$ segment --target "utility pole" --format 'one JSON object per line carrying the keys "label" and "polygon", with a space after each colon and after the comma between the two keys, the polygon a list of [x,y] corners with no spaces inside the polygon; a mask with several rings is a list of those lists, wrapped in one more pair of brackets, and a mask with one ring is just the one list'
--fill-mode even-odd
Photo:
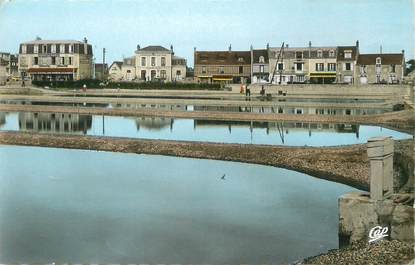
{"label": "utility pole", "polygon": [[102,80],[104,80],[105,74],[105,56],[106,50],[107,49],[103,48],[103,57],[102,72]]}

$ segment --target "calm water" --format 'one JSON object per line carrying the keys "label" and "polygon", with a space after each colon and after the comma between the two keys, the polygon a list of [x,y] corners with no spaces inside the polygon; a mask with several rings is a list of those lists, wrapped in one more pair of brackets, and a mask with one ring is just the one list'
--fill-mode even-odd
{"label": "calm water", "polygon": [[287,145],[300,146],[330,146],[348,144],[365,143],[369,138],[377,136],[391,136],[395,139],[413,138],[411,135],[375,126],[371,126],[340,124],[319,124],[284,122],[242,122],[160,118],[146,118],[87,115],[51,113],[23,113],[0,113],[0,130],[27,131],[50,133],[81,134],[100,136],[131,137],[136,138],[217,142],[230,143]]}
{"label": "calm water", "polygon": [[[0,263],[88,262],[93,263],[166,263],[199,264],[284,263],[323,252],[338,246],[337,230],[338,224],[337,197],[354,189],[347,186],[318,179],[300,173],[271,167],[230,162],[143,155],[28,147],[0,146]],[[225,180],[220,179],[226,173]]]}

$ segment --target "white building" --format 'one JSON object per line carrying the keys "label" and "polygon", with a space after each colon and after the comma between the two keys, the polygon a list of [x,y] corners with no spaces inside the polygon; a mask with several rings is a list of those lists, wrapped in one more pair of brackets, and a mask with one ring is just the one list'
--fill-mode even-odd
{"label": "white building", "polygon": [[128,57],[130,58],[126,58],[123,60],[122,69],[121,67],[122,72],[123,80],[128,81],[132,81],[136,79],[135,59],[135,58],[136,57]]}
{"label": "white building", "polygon": [[114,61],[110,66],[108,70],[109,79],[113,81],[121,81],[123,78],[123,71],[122,73],[123,62],[118,61]]}
{"label": "white building", "polygon": [[161,46],[149,46],[142,48],[139,46],[137,46],[136,55],[136,75],[139,80],[146,81],[152,81],[156,80],[171,81],[172,79],[172,57],[173,53],[172,49],[167,49]]}

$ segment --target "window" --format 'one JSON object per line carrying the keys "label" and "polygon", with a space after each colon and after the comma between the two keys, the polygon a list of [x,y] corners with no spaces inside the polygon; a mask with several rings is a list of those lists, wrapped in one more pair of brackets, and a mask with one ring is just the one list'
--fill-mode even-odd
{"label": "window", "polygon": [[260,73],[264,73],[264,65],[260,65],[259,67],[259,71]]}
{"label": "window", "polygon": [[156,58],[155,57],[151,57],[151,66],[155,66],[156,64]]}
{"label": "window", "polygon": [[284,64],[282,63],[278,63],[277,69],[281,71],[284,70]]}
{"label": "window", "polygon": [[395,73],[396,71],[396,66],[397,65],[393,64],[391,66],[391,73]]}
{"label": "window", "polygon": [[351,59],[352,57],[352,51],[345,51],[344,54],[344,58],[347,59]]}
{"label": "window", "polygon": [[259,59],[259,63],[264,63],[264,56],[260,56]]}
{"label": "window", "polygon": [[181,76],[181,71],[179,70],[176,71],[176,76]]}
{"label": "window", "polygon": [[42,45],[42,53],[47,53],[47,45]]}
{"label": "window", "polygon": [[162,79],[166,79],[166,70],[161,70],[160,73],[160,78]]}
{"label": "window", "polygon": [[51,53],[56,53],[56,46],[57,45],[53,44],[51,46]]}
{"label": "window", "polygon": [[296,59],[302,59],[303,57],[303,53],[301,52],[295,52],[296,56]]}
{"label": "window", "polygon": [[59,48],[60,52],[59,50],[60,53],[65,53],[65,45],[64,44],[60,44],[60,50]]}
{"label": "window", "polygon": [[238,60],[238,62],[244,62],[244,59],[241,57],[239,57]]}
{"label": "window", "polygon": [[52,56],[51,63],[52,65],[56,65],[56,57],[54,56]]}
{"label": "window", "polygon": [[65,63],[65,58],[64,57],[60,57],[60,65],[64,65]]}
{"label": "window", "polygon": [[206,74],[206,66],[202,66],[202,71],[201,69],[202,74]]}
{"label": "window", "polygon": [[69,45],[69,53],[73,53],[73,45]]}
{"label": "window", "polygon": [[322,50],[318,50],[317,52],[317,56],[318,58],[322,58],[323,57],[323,53]]}
{"label": "window", "polygon": [[27,45],[22,45],[22,53],[25,54],[26,54],[27,51],[26,46]]}
{"label": "window", "polygon": [[334,50],[330,50],[329,53],[329,57],[335,57],[335,53]]}
{"label": "window", "polygon": [[366,65],[361,65],[360,68],[360,74],[366,74],[367,73],[366,70]]}
{"label": "window", "polygon": [[34,45],[34,53],[37,54],[38,52],[38,45]]}
{"label": "window", "polygon": [[295,67],[296,71],[303,71],[303,64],[301,63],[296,63],[296,69]]}
{"label": "window", "polygon": [[161,57],[161,66],[166,66],[166,58],[165,57]]}
{"label": "window", "polygon": [[68,57],[69,61],[69,65],[72,65],[72,57]]}
{"label": "window", "polygon": [[324,63],[316,63],[315,66],[315,70],[318,71],[324,71]]}
{"label": "window", "polygon": [[219,72],[220,74],[224,74],[224,66],[220,66],[219,68]]}
{"label": "window", "polygon": [[336,64],[334,63],[328,63],[328,71],[336,71]]}
{"label": "window", "polygon": [[239,66],[239,74],[242,74],[243,72],[243,66]]}
{"label": "window", "polygon": [[351,69],[351,63],[345,63],[345,69],[344,70],[350,71]]}
{"label": "window", "polygon": [[33,57],[33,63],[34,65],[38,65],[38,57]]}
{"label": "window", "polygon": [[141,66],[145,67],[146,65],[146,57],[141,57]]}

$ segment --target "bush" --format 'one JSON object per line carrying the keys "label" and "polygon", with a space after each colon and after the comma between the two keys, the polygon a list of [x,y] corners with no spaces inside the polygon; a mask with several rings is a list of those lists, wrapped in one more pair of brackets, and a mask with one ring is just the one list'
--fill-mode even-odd
{"label": "bush", "polygon": [[191,83],[165,82],[144,82],[140,83],[134,82],[110,82],[105,84],[105,86],[99,86],[102,84],[102,80],[92,79],[85,79],[87,80],[67,81],[32,81],[32,84],[39,87],[43,87],[47,86],[51,88],[57,88],[78,89],[82,88],[84,84],[89,88],[93,88],[97,89],[102,88],[110,88],[117,89],[115,88],[126,89],[168,89],[177,90],[181,89],[186,90],[196,90],[200,89],[209,90],[221,90],[220,84]]}

